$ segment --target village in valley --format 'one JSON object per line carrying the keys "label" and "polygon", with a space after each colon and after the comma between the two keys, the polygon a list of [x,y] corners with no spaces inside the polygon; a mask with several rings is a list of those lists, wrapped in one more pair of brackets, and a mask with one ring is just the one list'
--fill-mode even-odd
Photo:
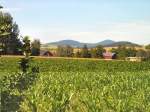
{"label": "village in valley", "polygon": [[[149,45],[146,46],[142,45],[138,45],[130,43],[130,46],[129,44],[125,45],[122,42],[122,45],[106,45],[108,46],[96,45],[98,46],[87,48],[89,47],[85,44],[84,43],[83,47],[73,47],[70,45],[64,44],[58,45],[60,44],[52,45],[41,45],[40,56],[45,57],[64,57],[81,58],[95,58],[109,60],[119,60],[134,61],[138,61],[138,62],[148,59],[150,55],[150,53],[147,47],[149,47]],[[87,54],[84,55],[86,56],[82,56],[83,54],[82,55],[83,50],[85,50]],[[119,56],[121,51],[121,56]],[[64,40],[62,41],[66,41],[68,40]],[[105,41],[107,41],[106,39]],[[125,41],[124,43],[126,43]]]}

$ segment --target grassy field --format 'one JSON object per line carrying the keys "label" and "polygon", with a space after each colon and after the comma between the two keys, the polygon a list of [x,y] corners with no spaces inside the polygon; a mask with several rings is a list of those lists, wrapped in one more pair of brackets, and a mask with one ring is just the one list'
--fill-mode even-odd
{"label": "grassy field", "polygon": [[0,58],[0,70],[1,90],[1,107],[2,111],[7,112],[13,111],[32,112],[150,112],[150,62],[143,62],[139,63],[137,62],[115,61],[90,60],[66,59],[58,59],[38,58],[34,58],[30,65],[39,67],[39,74],[34,74],[28,73],[22,77],[21,73],[19,69],[18,63],[20,59],[17,57],[13,58],[9,57]]}

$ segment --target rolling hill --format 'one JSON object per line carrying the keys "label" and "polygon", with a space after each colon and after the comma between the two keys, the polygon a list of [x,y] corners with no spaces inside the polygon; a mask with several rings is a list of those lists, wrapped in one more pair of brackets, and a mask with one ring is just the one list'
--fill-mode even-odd
{"label": "rolling hill", "polygon": [[138,45],[138,44],[126,41],[118,41],[120,42],[116,42],[108,45],[105,45],[105,47],[116,47],[121,46],[134,47],[140,47],[140,45]]}
{"label": "rolling hill", "polygon": [[98,46],[96,45],[101,45],[105,47],[115,47],[120,46],[124,45],[122,46],[133,47],[140,47],[140,45],[138,45],[138,44],[126,41],[120,41],[116,42],[112,40],[105,40],[97,43],[83,43],[78,41],[72,40],[60,40],[62,41],[53,42],[44,44],[44,45],[41,46],[44,47],[53,47],[51,46],[55,47],[60,46],[67,45],[71,46],[75,48],[79,48],[83,47],[84,44],[85,44],[90,48]]}

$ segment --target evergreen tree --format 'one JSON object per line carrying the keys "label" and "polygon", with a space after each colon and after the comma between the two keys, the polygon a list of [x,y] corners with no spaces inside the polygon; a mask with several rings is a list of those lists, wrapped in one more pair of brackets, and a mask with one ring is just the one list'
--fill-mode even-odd
{"label": "evergreen tree", "polygon": [[22,44],[19,38],[19,29],[17,24],[13,22],[13,20],[12,16],[8,13],[7,13],[0,11],[0,51],[4,53],[2,54],[19,54],[19,50],[21,49],[22,45]]}

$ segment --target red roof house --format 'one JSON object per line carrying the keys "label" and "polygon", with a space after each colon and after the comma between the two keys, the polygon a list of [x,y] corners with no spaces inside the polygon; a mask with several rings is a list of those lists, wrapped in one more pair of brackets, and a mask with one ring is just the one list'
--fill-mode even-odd
{"label": "red roof house", "polygon": [[46,51],[42,50],[40,52],[40,56],[48,56],[49,57],[54,55],[49,51]]}
{"label": "red roof house", "polygon": [[104,60],[105,59],[115,59],[116,57],[116,53],[107,52],[103,53]]}

